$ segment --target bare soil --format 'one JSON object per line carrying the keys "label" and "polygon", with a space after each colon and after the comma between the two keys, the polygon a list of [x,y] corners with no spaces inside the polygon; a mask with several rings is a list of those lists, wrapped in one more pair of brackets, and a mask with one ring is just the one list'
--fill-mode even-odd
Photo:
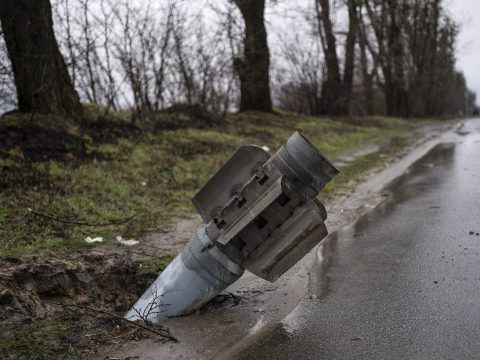
{"label": "bare soil", "polygon": [[[192,235],[200,221],[199,216],[187,216],[175,220],[175,225],[167,225],[143,238],[138,245],[131,247],[106,245],[74,253],[52,253],[34,254],[20,258],[10,257],[0,259],[0,328],[5,330],[0,338],[0,353],[5,352],[8,359],[98,358],[105,347],[121,347],[124,343],[152,337],[158,341],[167,341],[152,333],[121,321],[117,318],[76,306],[80,306],[105,311],[121,317],[148,287],[158,275],[158,271],[145,265],[168,254],[176,254]],[[214,304],[223,303],[222,298]]]}
{"label": "bare soil", "polygon": [[42,319],[60,310],[58,304],[80,304],[118,311],[126,311],[128,307],[148,286],[150,282],[158,275],[150,271],[144,271],[139,265],[133,262],[131,254],[119,251],[96,249],[76,254],[72,254],[60,259],[54,256],[34,255],[20,259],[16,258],[8,258],[0,260],[0,303],[4,306],[0,307],[0,321],[21,320],[25,318]]}
{"label": "bare soil", "polygon": [[146,270],[138,263],[133,260],[133,253],[124,250],[104,247],[60,257],[53,255],[32,255],[21,259],[15,258],[7,258],[0,260],[0,327],[4,329],[0,342],[0,352],[12,359],[90,358],[106,345],[116,345],[126,341],[155,336],[155,334],[126,323],[114,317],[84,308],[77,308],[76,305],[109,312],[121,317],[157,276],[155,272]]}

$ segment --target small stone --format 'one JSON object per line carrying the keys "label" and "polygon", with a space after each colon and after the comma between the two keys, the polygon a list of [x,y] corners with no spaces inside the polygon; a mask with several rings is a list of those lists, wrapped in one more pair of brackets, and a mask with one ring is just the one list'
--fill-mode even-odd
{"label": "small stone", "polygon": [[470,235],[474,235],[474,231],[470,231],[469,234]]}
{"label": "small stone", "polygon": [[317,296],[315,295],[311,295],[310,299],[312,300],[316,300],[317,298]]}
{"label": "small stone", "polygon": [[0,304],[4,305],[8,305],[13,303],[14,301],[14,295],[8,288],[0,293]]}
{"label": "small stone", "polygon": [[434,284],[437,284],[438,282],[439,281],[434,281]]}

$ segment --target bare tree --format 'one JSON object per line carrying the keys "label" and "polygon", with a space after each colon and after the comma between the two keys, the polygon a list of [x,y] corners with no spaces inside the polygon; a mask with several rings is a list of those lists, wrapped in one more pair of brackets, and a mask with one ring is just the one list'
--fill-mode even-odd
{"label": "bare tree", "polygon": [[362,15],[360,13],[359,20],[359,39],[360,56],[361,86],[362,86],[364,95],[363,100],[365,108],[365,114],[375,114],[374,97],[374,83],[375,79],[378,79],[378,62],[374,51],[370,49],[371,45],[368,36],[367,30],[365,29],[365,25],[362,19]]}
{"label": "bare tree", "polygon": [[337,43],[331,18],[330,0],[315,0],[319,33],[322,43],[327,71],[322,91],[323,112],[334,115],[339,115],[348,114],[351,95],[352,91],[355,60],[355,49],[358,29],[357,0],[347,0],[348,16],[349,23],[345,46],[345,54],[343,76],[341,75],[338,55],[337,54]]}
{"label": "bare tree", "polygon": [[3,33],[15,80],[19,110],[25,112],[31,112],[64,114],[76,117],[83,117],[83,111],[78,95],[74,89],[64,60],[60,52],[54,34],[51,8],[49,0],[30,1],[26,0],[0,0],[0,20],[2,24]]}
{"label": "bare tree", "polygon": [[13,72],[11,68],[11,63],[8,56],[3,37],[1,36],[3,32],[0,27],[0,112],[7,110],[11,110],[17,106],[15,85],[14,81]]}
{"label": "bare tree", "polygon": [[240,79],[241,85],[241,94],[240,111],[250,110],[265,111],[272,111],[272,106],[270,90],[270,79],[269,72],[270,58],[267,40],[267,35],[264,23],[265,0],[233,0],[241,12],[245,23],[244,50],[243,58],[239,58],[235,59],[235,67]]}
{"label": "bare tree", "polygon": [[[325,76],[325,69],[319,44],[315,37],[304,34],[295,36],[291,41],[284,40],[282,52],[281,65],[277,70],[275,93],[279,107],[288,110],[312,115],[321,113],[323,109],[322,98],[322,87]],[[308,40],[308,45],[305,50],[304,47]]]}
{"label": "bare tree", "polygon": [[[52,32],[39,30],[42,18],[51,29],[52,16],[36,16],[28,27],[33,31],[9,27],[20,33],[22,46],[14,47],[17,65],[9,61],[11,46],[0,46],[0,92],[2,109],[9,109],[17,102],[11,88],[19,77],[18,107],[37,106],[35,111],[62,112],[80,104],[73,87],[85,102],[105,106],[105,115],[109,109],[129,109],[137,119],[139,114],[151,114],[176,104],[198,105],[220,114],[237,109],[272,111],[271,91],[276,105],[290,110],[312,114],[324,113],[337,115],[385,113],[397,116],[425,116],[466,111],[471,98],[464,78],[455,67],[455,43],[459,28],[444,9],[446,0],[317,0],[306,5],[293,4],[288,11],[270,12],[267,17],[283,16],[285,27],[272,29],[269,50],[265,25],[265,0],[239,0],[209,3],[209,7],[201,10],[185,0],[169,0],[137,2],[126,0],[51,0],[53,4],[53,24],[58,46]],[[7,11],[13,0],[0,0],[3,23],[22,10],[43,9],[49,1],[29,2],[23,1],[12,11]],[[42,60],[48,52],[48,61],[26,61],[43,51]],[[27,36],[30,31],[40,34],[35,42]],[[48,46],[35,46],[48,38]],[[37,103],[48,104],[48,109],[40,109]],[[27,71],[25,64],[35,67]],[[65,54],[64,62],[58,48]]]}

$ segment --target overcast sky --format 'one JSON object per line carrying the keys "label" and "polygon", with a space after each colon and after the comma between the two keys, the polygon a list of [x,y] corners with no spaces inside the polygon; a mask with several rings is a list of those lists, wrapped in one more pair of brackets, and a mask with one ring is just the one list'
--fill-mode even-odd
{"label": "overcast sky", "polygon": [[477,104],[480,104],[480,0],[450,0],[449,6],[456,20],[463,24],[459,36],[457,62],[458,68],[464,71],[467,81],[469,87],[477,93]]}

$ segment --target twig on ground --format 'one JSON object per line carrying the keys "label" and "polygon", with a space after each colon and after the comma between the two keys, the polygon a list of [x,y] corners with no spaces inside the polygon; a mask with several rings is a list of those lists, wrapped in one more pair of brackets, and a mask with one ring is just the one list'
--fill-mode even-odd
{"label": "twig on ground", "polygon": [[99,227],[103,226],[120,225],[128,223],[138,216],[138,214],[135,214],[132,216],[123,220],[118,221],[114,221],[103,223],[92,223],[81,221],[65,219],[59,218],[55,216],[38,211],[31,208],[27,208],[28,212],[33,214],[39,216],[55,221],[59,222],[72,224],[77,225],[88,226]]}
{"label": "twig on ground", "polygon": [[175,223],[174,226],[170,229],[166,229],[161,227],[151,228],[146,229],[147,231],[152,232],[168,233],[172,232],[176,230],[177,226]]}
{"label": "twig on ground", "polygon": [[114,318],[121,321],[128,323],[140,328],[158,335],[162,337],[173,341],[178,343],[178,340],[172,335],[170,333],[168,329],[162,328],[159,329],[147,326],[132,320],[126,319],[122,317],[103,310],[93,308],[86,306],[81,305],[65,304],[58,304],[64,307],[71,307],[75,308],[88,310],[94,312],[103,314]]}
{"label": "twig on ground", "polygon": [[131,253],[132,253],[143,256],[150,257],[158,259],[160,259],[161,261],[162,257],[160,256],[154,255],[145,253],[143,252],[131,250],[128,251]]}
{"label": "twig on ground", "polygon": [[234,304],[233,306],[235,306],[239,304],[242,298],[230,292],[227,294],[221,294],[217,295],[214,299],[215,302],[220,304],[230,299],[233,300]]}

